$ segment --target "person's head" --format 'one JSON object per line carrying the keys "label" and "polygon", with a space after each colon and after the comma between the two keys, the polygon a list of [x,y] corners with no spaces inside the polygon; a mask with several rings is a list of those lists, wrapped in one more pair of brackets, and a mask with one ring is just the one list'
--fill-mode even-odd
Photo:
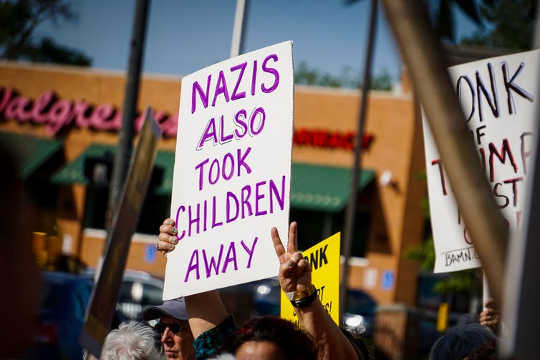
{"label": "person's head", "polygon": [[161,359],[161,355],[154,346],[153,334],[153,330],[149,327],[143,324],[135,322],[121,323],[119,328],[110,332],[107,336],[104,343],[100,359],[103,360],[156,360]]}
{"label": "person's head", "polygon": [[159,319],[158,323],[153,327],[160,334],[160,338],[166,358],[169,359],[190,360],[194,359],[195,355],[193,347],[193,338],[188,321],[188,317],[185,306],[185,302],[183,298],[176,299],[165,301],[162,305],[149,307],[143,313],[143,319],[147,321],[150,320]]}
{"label": "person's head", "polygon": [[224,350],[235,355],[237,360],[250,359],[272,360],[275,359],[289,359],[308,360],[316,358],[316,352],[315,345],[310,337],[295,326],[292,322],[276,317],[267,316],[250,320],[246,323],[233,334],[224,346]]}
{"label": "person's head", "polygon": [[481,346],[471,354],[467,356],[464,360],[497,360],[497,354],[496,341],[491,340]]}
{"label": "person's head", "polygon": [[446,360],[463,359],[470,355],[483,345],[491,341],[495,341],[496,339],[495,335],[489,330],[477,323],[470,323],[449,328],[445,335],[438,339],[432,347],[429,359],[432,360]]}

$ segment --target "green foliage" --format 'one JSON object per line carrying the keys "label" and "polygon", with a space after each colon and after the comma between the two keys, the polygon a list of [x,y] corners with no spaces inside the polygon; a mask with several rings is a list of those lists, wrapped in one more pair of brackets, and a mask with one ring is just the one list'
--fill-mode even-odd
{"label": "green foliage", "polygon": [[[473,291],[481,286],[480,285],[479,278],[476,270],[467,270],[450,273],[448,277],[437,282],[434,286],[434,291],[439,294],[446,295],[460,292]],[[422,270],[429,272],[433,271],[435,263],[435,253],[433,239],[430,235],[420,245],[409,248],[405,251],[404,255],[406,258],[419,264]]]}
{"label": "green foliage", "polygon": [[483,18],[488,21],[490,25],[488,30],[483,31],[479,31],[469,37],[462,39],[461,43],[468,45],[476,45],[499,48],[523,50],[531,48],[534,31],[536,8],[536,0],[500,0],[492,3],[482,3],[480,7],[480,12]]}
{"label": "green foliage", "polygon": [[56,23],[60,19],[73,21],[76,17],[72,9],[72,2],[65,0],[29,0],[9,1],[1,0],[0,5],[0,41],[1,57],[12,60],[25,60],[90,66],[92,60],[80,51],[59,45],[49,38],[36,38],[34,29],[45,20],[51,20]]}
{"label": "green foliage", "polygon": [[[295,70],[295,84],[313,85],[336,88],[361,88],[360,74],[354,75],[350,67],[344,67],[340,76],[335,76],[329,73],[324,73],[314,68],[309,67],[305,62],[301,62]],[[382,73],[372,76],[370,89],[375,90],[381,90],[390,91],[392,88],[392,78],[388,72],[385,69]]]}
{"label": "green foliage", "polygon": [[[431,11],[432,17],[432,22],[435,28],[439,33],[441,38],[445,38],[455,42],[455,23],[453,13],[453,8],[457,7],[459,10],[477,24],[481,25],[481,17],[473,0],[441,0],[437,1],[429,0],[424,0],[425,5],[430,9],[435,8]],[[345,5],[352,5],[363,0],[343,0]],[[484,4],[493,6],[498,0],[482,0]]]}
{"label": "green foliage", "polygon": [[392,89],[392,79],[389,73],[385,70],[382,73],[374,76],[372,76],[370,87],[370,89],[376,90],[380,90],[389,91]]}
{"label": "green foliage", "polygon": [[466,270],[452,273],[448,278],[440,281],[435,284],[434,288],[435,292],[443,295],[456,293],[461,292],[466,292],[473,291],[480,288],[479,276],[477,276],[477,270]]}
{"label": "green foliage", "polygon": [[420,266],[421,269],[428,272],[432,272],[435,264],[435,255],[433,238],[430,236],[424,240],[421,244],[411,247],[406,250],[404,254],[407,259],[417,262]]}
{"label": "green foliage", "polygon": [[[421,269],[426,272],[432,272],[435,265],[435,256],[434,241],[432,235],[430,223],[430,214],[428,197],[424,197],[420,205],[422,207],[425,219],[426,228],[425,231],[425,237],[421,244],[406,249],[404,253],[405,258],[418,263]],[[446,295],[461,292],[474,291],[480,287],[479,278],[476,269],[450,273],[448,277],[437,282],[434,287],[435,292],[442,295]],[[423,182],[427,181],[426,171],[416,174],[416,179]]]}

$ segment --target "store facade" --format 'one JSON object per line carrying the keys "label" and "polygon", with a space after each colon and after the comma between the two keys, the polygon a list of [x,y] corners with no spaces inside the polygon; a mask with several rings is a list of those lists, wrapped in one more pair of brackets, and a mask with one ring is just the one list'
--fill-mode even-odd
{"label": "store facade", "polygon": [[[32,189],[50,221],[44,222],[40,231],[59,237],[63,252],[77,256],[91,267],[95,265],[102,251],[105,236],[104,225],[111,165],[120,126],[125,80],[123,73],[69,67],[36,65],[0,62],[0,142],[12,147],[20,156],[22,167],[20,174]],[[421,205],[426,189],[420,175],[424,169],[422,136],[417,105],[404,77],[399,93],[374,91],[370,93],[365,133],[362,139],[362,173],[358,185],[357,216],[349,285],[369,292],[381,303],[403,302],[414,304],[417,272],[416,265],[402,258],[403,251],[422,240],[424,223]],[[360,97],[358,91],[304,86],[296,86],[291,197],[291,219],[299,222],[300,245],[306,248],[343,228],[345,211],[349,196],[349,185]],[[166,258],[155,252],[154,246],[157,229],[169,212],[180,87],[180,77],[145,74],[142,79],[139,100],[140,109],[151,105],[163,131],[152,182],[143,210],[137,232],[132,241],[127,267],[163,276]],[[139,116],[135,121],[137,130],[143,124]]]}

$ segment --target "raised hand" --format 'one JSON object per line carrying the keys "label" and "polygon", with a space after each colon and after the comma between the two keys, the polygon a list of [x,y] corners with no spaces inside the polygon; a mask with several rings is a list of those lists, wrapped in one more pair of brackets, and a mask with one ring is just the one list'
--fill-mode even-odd
{"label": "raised hand", "polygon": [[175,223],[173,219],[167,218],[160,227],[159,230],[160,232],[158,236],[158,240],[156,245],[156,249],[164,252],[169,252],[174,250],[175,246],[178,242],[176,235],[178,230],[174,227]]}
{"label": "raised hand", "polygon": [[279,236],[277,228],[273,227],[271,230],[271,236],[273,241],[276,254],[280,260],[279,277],[280,286],[284,292],[305,292],[311,283],[311,265],[302,256],[297,247],[297,222],[290,223],[287,252],[285,249]]}

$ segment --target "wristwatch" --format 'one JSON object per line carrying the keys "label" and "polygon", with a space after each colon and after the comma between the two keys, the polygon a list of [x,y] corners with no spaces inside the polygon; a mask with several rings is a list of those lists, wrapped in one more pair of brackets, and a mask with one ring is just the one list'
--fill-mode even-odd
{"label": "wristwatch", "polygon": [[301,308],[306,307],[312,304],[316,300],[317,296],[317,291],[316,287],[312,284],[310,284],[305,291],[297,291],[288,293],[287,296],[291,302],[292,306],[296,308]]}

